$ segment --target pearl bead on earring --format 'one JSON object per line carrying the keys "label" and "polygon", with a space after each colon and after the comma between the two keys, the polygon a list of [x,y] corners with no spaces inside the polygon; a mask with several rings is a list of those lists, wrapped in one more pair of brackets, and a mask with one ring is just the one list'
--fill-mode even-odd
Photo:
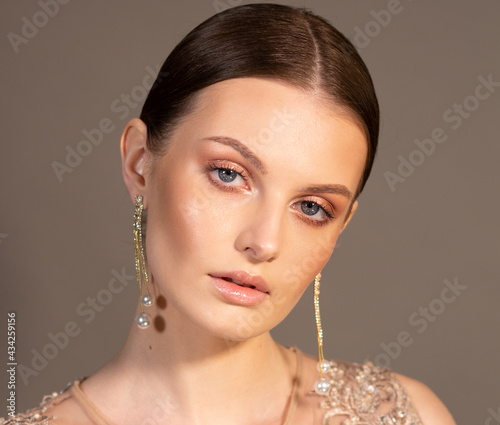
{"label": "pearl bead on earring", "polygon": [[151,323],[151,316],[147,313],[139,313],[135,320],[136,323],[138,327],[139,327],[142,329],[149,327]]}

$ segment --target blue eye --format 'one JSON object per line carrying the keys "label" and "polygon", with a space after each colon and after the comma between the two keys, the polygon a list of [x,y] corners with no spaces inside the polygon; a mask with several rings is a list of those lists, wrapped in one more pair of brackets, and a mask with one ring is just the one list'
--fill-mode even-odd
{"label": "blue eye", "polygon": [[305,215],[301,215],[307,222],[316,226],[320,226],[326,224],[331,221],[335,219],[335,218],[329,207],[311,199],[308,199],[297,202],[295,208],[299,211]]}
{"label": "blue eye", "polygon": [[238,168],[232,164],[224,163],[210,163],[207,168],[207,170],[211,176],[211,180],[212,182],[221,186],[235,188],[240,186],[244,186],[244,184],[247,179],[248,178],[244,169]]}
{"label": "blue eye", "polygon": [[301,204],[301,209],[306,215],[310,215],[311,216],[316,215],[321,208],[316,202],[310,201],[302,201]]}
{"label": "blue eye", "polygon": [[239,173],[233,170],[226,168],[219,168],[218,171],[218,177],[219,177],[221,181],[229,183],[235,180]]}

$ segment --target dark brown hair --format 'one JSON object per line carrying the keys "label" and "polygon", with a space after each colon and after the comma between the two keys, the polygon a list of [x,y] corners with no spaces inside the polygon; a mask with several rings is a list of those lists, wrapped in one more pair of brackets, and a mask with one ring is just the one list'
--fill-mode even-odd
{"label": "dark brown hair", "polygon": [[193,29],[174,49],[163,64],[158,77],[145,102],[140,117],[147,125],[148,133],[147,147],[154,154],[161,154],[165,149],[165,143],[180,122],[193,108],[196,97],[200,90],[218,82],[234,78],[247,77],[263,77],[285,81],[304,89],[317,90],[325,97],[350,115],[364,129],[368,142],[368,152],[364,171],[356,195],[361,192],[371,171],[378,141],[379,123],[379,108],[372,81],[365,64],[350,41],[327,21],[305,9],[275,4],[262,3],[238,6],[216,14]]}

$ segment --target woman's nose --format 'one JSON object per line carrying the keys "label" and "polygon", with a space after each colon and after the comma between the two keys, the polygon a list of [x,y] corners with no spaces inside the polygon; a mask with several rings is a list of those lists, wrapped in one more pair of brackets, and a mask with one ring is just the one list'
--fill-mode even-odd
{"label": "woman's nose", "polygon": [[241,229],[238,233],[235,243],[236,249],[245,254],[253,261],[263,262],[267,261],[270,262],[279,257],[282,246],[283,240],[284,215],[282,211],[274,204],[266,207],[261,204],[259,208],[254,211],[250,211],[242,225]]}

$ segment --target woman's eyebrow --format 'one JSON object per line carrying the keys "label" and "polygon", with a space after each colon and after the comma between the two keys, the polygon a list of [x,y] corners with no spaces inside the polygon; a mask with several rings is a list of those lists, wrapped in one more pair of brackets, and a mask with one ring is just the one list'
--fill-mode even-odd
{"label": "woman's eyebrow", "polygon": [[[267,169],[261,161],[249,148],[239,141],[230,137],[224,136],[213,136],[201,139],[215,142],[230,146],[239,152],[244,157],[248,160],[260,171],[264,174],[268,173]],[[345,197],[349,200],[353,200],[353,194],[346,186],[339,184],[326,184],[324,185],[314,185],[301,188],[300,192],[306,192],[319,194],[322,193],[326,193],[339,194]]]}
{"label": "woman's eyebrow", "polygon": [[238,151],[242,156],[248,160],[263,174],[267,174],[268,172],[266,168],[259,158],[246,146],[242,143],[235,139],[229,137],[223,136],[214,136],[212,137],[203,138],[202,140],[207,140],[212,141],[226,145],[230,146],[234,149]]}
{"label": "woman's eyebrow", "polygon": [[353,193],[345,186],[341,184],[328,184],[324,185],[316,185],[304,187],[299,191],[303,192],[316,193],[316,194],[327,193],[337,194],[341,195],[345,197],[349,200],[353,200]]}

